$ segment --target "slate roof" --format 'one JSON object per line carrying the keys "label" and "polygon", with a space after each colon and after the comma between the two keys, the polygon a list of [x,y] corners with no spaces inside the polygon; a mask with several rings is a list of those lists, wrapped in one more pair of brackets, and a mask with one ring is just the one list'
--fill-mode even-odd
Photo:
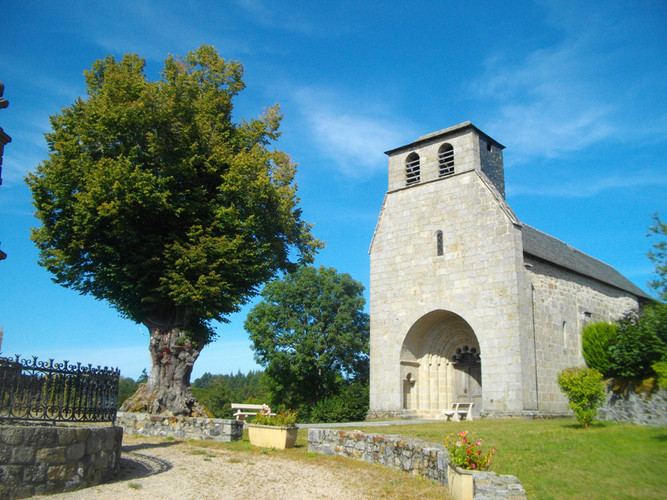
{"label": "slate roof", "polygon": [[588,255],[549,235],[522,223],[523,252],[525,253],[588,277],[607,284],[645,299],[651,299],[648,295],[612,267]]}

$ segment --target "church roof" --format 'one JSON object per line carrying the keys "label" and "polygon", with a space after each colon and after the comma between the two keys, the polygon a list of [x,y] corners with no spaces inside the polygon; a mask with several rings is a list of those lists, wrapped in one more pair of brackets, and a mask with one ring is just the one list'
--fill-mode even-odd
{"label": "church roof", "polygon": [[632,293],[638,297],[646,299],[650,298],[647,294],[612,267],[584,253],[561,241],[528,225],[522,224],[523,252],[538,258],[607,284],[624,291]]}

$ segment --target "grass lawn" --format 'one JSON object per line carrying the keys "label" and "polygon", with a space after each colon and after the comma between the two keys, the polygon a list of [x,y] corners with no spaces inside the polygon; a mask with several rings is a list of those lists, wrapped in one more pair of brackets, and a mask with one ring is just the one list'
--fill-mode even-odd
{"label": "grass lawn", "polygon": [[580,427],[574,419],[533,420],[511,419],[482,419],[471,422],[423,424],[385,427],[364,427],[360,424],[359,429],[366,432],[410,436],[433,442],[442,442],[446,435],[466,430],[477,439],[481,439],[484,449],[498,447],[491,470],[500,474],[511,474],[521,479],[529,498],[548,499],[580,498],[587,499],[620,499],[624,498],[659,499],[667,498],[667,428],[605,422],[595,424],[587,429]]}
{"label": "grass lawn", "polygon": [[[358,429],[368,433],[391,434],[415,437],[426,441],[443,443],[445,435],[466,431],[477,439],[481,439],[484,449],[498,447],[491,470],[500,474],[512,474],[520,479],[530,499],[667,499],[667,427],[653,427],[605,422],[595,424],[588,429],[581,428],[574,419],[548,419],[534,420],[512,419],[481,419],[470,422],[448,422],[370,427],[361,423],[347,430]],[[360,498],[385,498],[404,499],[449,498],[448,490],[433,482],[382,466],[342,457],[330,457],[307,452],[307,429],[301,428],[296,447],[289,450],[264,450],[250,445],[245,431],[243,441],[228,443],[197,441],[197,446],[226,448],[251,454],[264,453],[280,454],[286,459],[309,462],[357,475],[361,473],[365,479],[360,491]]]}

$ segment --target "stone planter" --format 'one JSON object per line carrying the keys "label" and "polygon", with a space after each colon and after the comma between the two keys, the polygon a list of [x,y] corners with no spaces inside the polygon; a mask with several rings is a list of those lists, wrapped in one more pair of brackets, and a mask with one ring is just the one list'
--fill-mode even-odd
{"label": "stone planter", "polygon": [[469,470],[465,470],[452,465],[448,463],[448,485],[451,495],[457,500],[473,500],[474,485],[473,480],[473,472]]}
{"label": "stone planter", "polygon": [[294,448],[298,432],[298,427],[289,427],[291,428],[253,424],[247,424],[250,443],[255,446],[266,448],[274,448],[279,449]]}

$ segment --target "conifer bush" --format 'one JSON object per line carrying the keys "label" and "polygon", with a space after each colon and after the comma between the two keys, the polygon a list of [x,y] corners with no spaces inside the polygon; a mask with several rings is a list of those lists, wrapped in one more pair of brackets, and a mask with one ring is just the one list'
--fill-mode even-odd
{"label": "conifer bush", "polygon": [[583,356],[588,367],[597,370],[604,376],[609,376],[612,363],[609,353],[609,346],[613,345],[616,340],[617,334],[617,326],[614,324],[600,322],[587,325],[582,331],[582,350]]}

